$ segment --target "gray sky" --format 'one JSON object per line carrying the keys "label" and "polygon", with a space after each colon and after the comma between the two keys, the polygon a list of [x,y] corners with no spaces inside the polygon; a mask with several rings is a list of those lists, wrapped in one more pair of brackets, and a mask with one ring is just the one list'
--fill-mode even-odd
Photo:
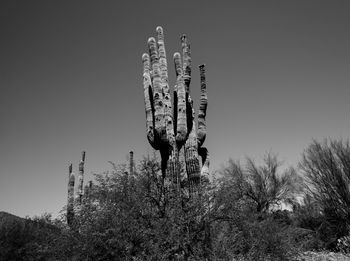
{"label": "gray sky", "polygon": [[[147,38],[155,35],[156,25],[164,26],[168,58],[175,52],[180,50],[180,36],[185,32],[191,44],[193,65],[192,96],[198,108],[199,92],[199,75],[197,65],[206,63],[209,103],[207,118],[208,133],[206,143],[211,156],[212,170],[217,169],[230,158],[243,160],[247,155],[259,159],[268,151],[276,152],[286,165],[296,165],[303,150],[315,138],[321,140],[326,137],[347,139],[350,129],[350,87],[350,33],[350,2],[344,1],[133,1],[25,1],[3,0],[0,4],[0,122],[0,209],[21,216],[50,212],[56,215],[66,203],[67,191],[68,164],[72,162],[76,173],[82,150],[86,150],[86,180],[92,177],[91,173],[110,169],[109,160],[119,163],[125,161],[130,150],[134,150],[137,161],[152,150],[146,139],[141,56],[147,49]],[[175,75],[172,61],[168,59],[170,78],[173,84]]]}

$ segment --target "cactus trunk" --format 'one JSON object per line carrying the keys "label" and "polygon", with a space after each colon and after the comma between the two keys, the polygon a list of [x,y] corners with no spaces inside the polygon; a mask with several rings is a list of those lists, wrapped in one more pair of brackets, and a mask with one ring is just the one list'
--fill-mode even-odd
{"label": "cactus trunk", "polygon": [[85,151],[83,151],[82,154],[82,158],[79,164],[79,168],[78,183],[78,187],[76,197],[76,202],[79,206],[82,202],[83,193],[83,189],[84,171],[85,155]]}
{"label": "cactus trunk", "polygon": [[133,155],[133,151],[130,151],[129,158],[129,174],[131,177],[134,173],[134,162]]}
{"label": "cactus trunk", "polygon": [[79,168],[78,183],[76,192],[74,195],[75,189],[75,176],[73,172],[72,171],[72,164],[69,165],[68,191],[67,213],[67,223],[70,227],[73,223],[75,214],[78,212],[81,206],[83,198],[84,193],[83,189],[84,173],[85,155],[85,151],[83,151],[82,154],[82,158],[79,164]]}
{"label": "cactus trunk", "polygon": [[67,223],[69,226],[73,223],[74,215],[74,191],[75,179],[74,174],[72,171],[72,164],[70,164],[69,167],[68,187],[68,193],[67,212]]}

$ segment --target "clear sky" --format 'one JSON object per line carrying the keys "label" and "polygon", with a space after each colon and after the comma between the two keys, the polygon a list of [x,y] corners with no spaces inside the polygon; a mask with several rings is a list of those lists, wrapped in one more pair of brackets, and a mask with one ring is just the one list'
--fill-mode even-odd
{"label": "clear sky", "polygon": [[[199,75],[197,65],[205,63],[207,67],[208,105],[207,121],[208,131],[206,143],[210,153],[213,170],[217,169],[230,158],[243,160],[247,155],[259,159],[268,151],[276,152],[286,165],[296,165],[302,152],[314,137],[321,140],[326,137],[348,139],[350,131],[350,14],[350,1],[206,1],[86,1],[29,1],[1,0],[0,5],[0,182],[0,209],[20,216],[31,216],[49,212],[56,215],[67,202],[68,163],[72,162],[76,173],[82,150],[86,150],[86,180],[91,179],[91,173],[111,169],[107,161],[124,162],[130,150],[134,151],[136,160],[153,151],[146,140],[141,56],[147,49],[147,38],[155,35],[155,29],[159,24],[164,28],[168,58],[175,52],[180,50],[180,36],[185,32],[191,44],[193,65],[192,96],[198,108],[199,92]],[[172,61],[168,59],[170,78],[173,84],[175,75]]]}

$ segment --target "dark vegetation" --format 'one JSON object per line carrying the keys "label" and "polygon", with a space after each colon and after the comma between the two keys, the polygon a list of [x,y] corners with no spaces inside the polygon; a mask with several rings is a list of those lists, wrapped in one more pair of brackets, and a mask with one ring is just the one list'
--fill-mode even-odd
{"label": "dark vegetation", "polygon": [[315,141],[305,150],[298,168],[283,168],[275,155],[267,154],[262,164],[258,164],[250,158],[243,164],[230,160],[213,181],[203,177],[197,193],[191,197],[184,191],[179,195],[168,186],[161,176],[158,160],[154,158],[146,158],[140,162],[138,171],[131,175],[127,175],[124,166],[111,165],[113,170],[96,175],[94,184],[88,196],[84,200],[80,213],[76,215],[72,227],[67,227],[65,214],[60,219],[52,220],[48,214],[37,218],[22,219],[6,213],[0,213],[0,260],[295,260],[301,252],[323,250],[349,252],[350,194],[350,147],[348,142],[328,140],[322,143]]}

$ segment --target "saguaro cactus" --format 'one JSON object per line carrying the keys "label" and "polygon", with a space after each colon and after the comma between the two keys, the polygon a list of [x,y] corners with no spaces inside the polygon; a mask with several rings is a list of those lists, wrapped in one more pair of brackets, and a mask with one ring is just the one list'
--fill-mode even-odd
{"label": "saguaro cactus", "polygon": [[[205,73],[205,65],[199,65],[200,74],[201,96],[198,117],[198,131],[196,127],[195,115],[193,107],[193,102],[190,96],[191,68],[191,59],[190,46],[185,35],[181,36],[182,56],[179,52],[174,54],[174,60],[176,76],[176,81],[173,91],[173,102],[171,99],[168,77],[168,72],[163,29],[159,25],[156,29],[157,35],[157,40],[152,37],[148,39],[148,53],[143,54],[142,58],[143,64],[143,80],[145,104],[147,136],[150,145],[155,149],[160,151],[162,171],[163,177],[167,177],[177,184],[184,177],[180,177],[181,164],[185,166],[187,177],[189,182],[198,184],[200,180],[201,170],[199,155],[202,159],[202,174],[208,173],[209,161],[208,152],[206,148],[202,147],[206,136],[206,123],[207,97]],[[184,157],[179,157],[180,153],[184,153]],[[184,162],[180,162],[180,158],[184,158]]]}
{"label": "saguaro cactus", "polygon": [[81,204],[82,202],[83,193],[83,189],[84,171],[85,155],[85,151],[82,151],[82,158],[79,164],[79,168],[78,183],[78,187],[76,195],[76,198],[77,204]]}
{"label": "saguaro cactus", "polygon": [[72,171],[72,164],[70,164],[69,167],[68,187],[68,193],[67,212],[67,221],[68,225],[71,225],[73,221],[74,217],[74,193],[75,177],[73,172]]}
{"label": "saguaro cactus", "polygon": [[83,151],[82,154],[82,158],[79,164],[78,186],[74,198],[75,186],[75,176],[72,170],[72,164],[69,165],[68,190],[67,214],[67,224],[70,226],[73,222],[75,214],[79,210],[82,203],[83,193],[84,168],[85,158],[85,151]]}
{"label": "saguaro cactus", "polygon": [[129,174],[131,177],[134,173],[134,162],[133,155],[133,151],[130,151],[129,156]]}

